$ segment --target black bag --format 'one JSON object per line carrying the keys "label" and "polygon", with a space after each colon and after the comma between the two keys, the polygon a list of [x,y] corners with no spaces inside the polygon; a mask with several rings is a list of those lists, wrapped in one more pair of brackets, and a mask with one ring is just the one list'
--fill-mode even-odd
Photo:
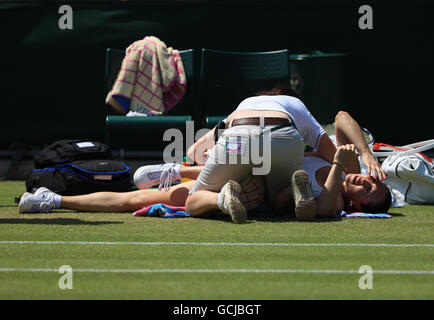
{"label": "black bag", "polygon": [[39,169],[51,167],[69,162],[80,160],[103,159],[113,159],[112,153],[108,146],[100,142],[88,140],[70,140],[59,140],[44,148],[34,156],[34,160],[35,168]]}
{"label": "black bag", "polygon": [[133,184],[131,177],[130,169],[124,162],[102,159],[104,160],[81,160],[63,164],[59,164],[55,166],[41,169],[35,169],[30,172],[26,180],[26,186],[27,192],[33,192],[40,187],[45,187],[56,193],[63,195],[79,195],[102,191],[106,191],[121,192],[130,191]]}

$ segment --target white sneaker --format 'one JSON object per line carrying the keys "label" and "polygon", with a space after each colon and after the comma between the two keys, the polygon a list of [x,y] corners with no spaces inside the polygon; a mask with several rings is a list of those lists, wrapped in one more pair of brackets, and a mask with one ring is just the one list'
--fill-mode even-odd
{"label": "white sneaker", "polygon": [[302,220],[310,220],[314,219],[316,212],[316,202],[313,196],[312,191],[306,171],[302,170],[298,170],[292,175],[291,185],[291,189],[295,204],[295,212],[297,219]]}
{"label": "white sneaker", "polygon": [[164,187],[165,191],[169,191],[172,181],[176,181],[181,179],[179,172],[179,168],[181,165],[177,163],[165,163],[167,164],[151,165],[143,166],[137,169],[134,175],[134,182],[137,188],[142,189],[147,189],[155,185],[159,184],[159,191]]}
{"label": "white sneaker", "polygon": [[42,187],[37,189],[35,193],[33,194],[27,192],[22,195],[18,208],[20,213],[46,213],[50,211],[55,208],[54,197],[55,193],[51,191],[44,187]]}
{"label": "white sneaker", "polygon": [[231,216],[232,220],[235,224],[239,224],[246,223],[247,219],[247,211],[246,209],[239,199],[240,191],[241,193],[241,188],[239,184],[233,180],[229,180],[222,188],[220,192],[221,198],[221,204],[220,209],[225,213]]}

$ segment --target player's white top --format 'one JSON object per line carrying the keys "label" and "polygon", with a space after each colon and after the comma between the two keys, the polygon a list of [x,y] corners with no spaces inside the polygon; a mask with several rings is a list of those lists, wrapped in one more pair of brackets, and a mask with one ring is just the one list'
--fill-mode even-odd
{"label": "player's white top", "polygon": [[[318,197],[321,193],[322,192],[322,188],[317,182],[316,177],[315,175],[318,170],[323,167],[330,167],[333,165],[321,158],[317,157],[310,156],[308,157],[304,157],[303,162],[303,169],[307,172],[312,191],[314,197]],[[342,173],[342,179],[345,179],[345,173]]]}

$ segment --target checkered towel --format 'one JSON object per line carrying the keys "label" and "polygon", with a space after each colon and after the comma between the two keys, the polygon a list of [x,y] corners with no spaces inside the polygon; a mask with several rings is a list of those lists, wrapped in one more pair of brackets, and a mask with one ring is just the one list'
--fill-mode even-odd
{"label": "checkered towel", "polygon": [[165,114],[177,104],[185,94],[187,82],[183,64],[178,50],[166,47],[165,43],[153,36],[148,36],[141,40],[137,41],[131,44],[126,50],[126,55],[122,63],[121,68],[111,90],[108,94],[105,102],[124,115],[130,111],[151,115],[158,115]]}

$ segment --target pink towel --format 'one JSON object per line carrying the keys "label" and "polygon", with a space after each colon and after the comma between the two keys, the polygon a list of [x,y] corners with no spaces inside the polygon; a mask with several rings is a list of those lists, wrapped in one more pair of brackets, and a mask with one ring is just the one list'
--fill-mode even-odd
{"label": "pink towel", "polygon": [[185,210],[185,206],[171,206],[160,203],[158,204],[150,205],[134,212],[133,215],[136,216],[140,216],[159,217],[168,218],[191,217]]}
{"label": "pink towel", "polygon": [[[165,114],[177,104],[185,94],[187,82],[183,64],[178,50],[166,47],[165,43],[152,36],[148,36],[141,40],[134,42],[127,48],[125,57],[111,91],[107,94],[106,103],[124,115],[130,111],[153,115]],[[129,108],[124,106],[125,100],[129,101]]]}

